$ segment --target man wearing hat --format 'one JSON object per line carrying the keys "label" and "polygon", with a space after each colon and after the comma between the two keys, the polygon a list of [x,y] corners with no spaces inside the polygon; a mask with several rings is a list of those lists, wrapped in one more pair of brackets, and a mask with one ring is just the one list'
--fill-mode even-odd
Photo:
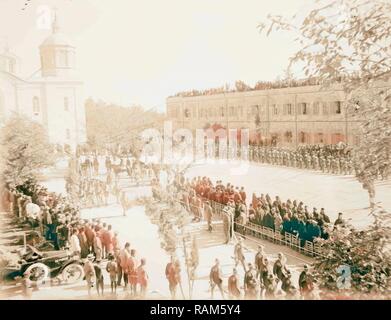
{"label": "man wearing hat", "polygon": [[273,268],[273,273],[276,277],[278,282],[283,281],[283,280],[286,276],[288,271],[286,267],[286,259],[282,252],[278,253],[278,258],[275,262]]}
{"label": "man wearing hat", "polygon": [[303,270],[300,275],[299,278],[299,288],[303,298],[306,299],[310,298],[313,290],[314,289],[313,284],[312,278],[310,274],[309,273],[309,269],[307,264],[305,264]]}
{"label": "man wearing hat", "polygon": [[231,299],[239,299],[241,294],[240,290],[238,287],[238,282],[237,269],[235,268],[233,269],[233,273],[228,279],[228,290],[230,298]]}
{"label": "man wearing hat", "polygon": [[227,207],[226,206],[223,210],[222,215],[223,224],[223,228],[225,239],[225,244],[228,244],[230,240],[231,236],[231,216],[230,209]]}
{"label": "man wearing hat", "polygon": [[111,285],[111,292],[116,294],[117,286],[118,267],[117,263],[113,254],[109,253],[108,258],[109,261],[108,262],[106,266],[106,271],[109,273]]}
{"label": "man wearing hat", "polygon": [[212,300],[214,296],[214,290],[216,286],[218,287],[221,293],[223,299],[225,299],[224,292],[222,285],[223,279],[222,281],[221,275],[222,273],[220,267],[220,263],[218,259],[215,259],[215,265],[211,268],[210,272],[210,276],[211,296]]}
{"label": "man wearing hat", "polygon": [[254,263],[256,271],[257,272],[256,277],[260,279],[261,284],[262,284],[263,274],[265,271],[266,267],[265,260],[266,256],[264,251],[264,247],[263,245],[259,245],[258,247],[258,251],[255,256],[255,260]]}
{"label": "man wearing hat", "polygon": [[205,201],[204,210],[204,215],[206,222],[207,220],[208,231],[211,232],[212,230],[212,208],[209,202],[210,201]]}
{"label": "man wearing hat", "polygon": [[244,284],[245,295],[246,299],[256,299],[257,295],[257,285],[256,274],[251,263],[248,263],[248,268],[247,272],[245,269]]}
{"label": "man wearing hat", "polygon": [[235,245],[234,250],[235,268],[236,268],[240,261],[241,265],[242,264],[244,272],[246,272],[245,259],[245,257],[243,251],[243,239],[241,238],[239,238],[237,243]]}
{"label": "man wearing hat", "polygon": [[94,256],[93,254],[89,254],[87,257],[87,258],[84,265],[84,271],[85,277],[87,284],[88,295],[90,296],[91,294],[91,289],[94,285],[96,278],[95,270],[93,262],[94,260]]}
{"label": "man wearing hat", "polygon": [[172,256],[170,261],[166,266],[165,273],[169,284],[169,288],[171,295],[171,297],[174,301],[176,298],[176,293],[177,287],[181,280],[180,275],[180,270],[179,261],[178,264],[174,256]]}

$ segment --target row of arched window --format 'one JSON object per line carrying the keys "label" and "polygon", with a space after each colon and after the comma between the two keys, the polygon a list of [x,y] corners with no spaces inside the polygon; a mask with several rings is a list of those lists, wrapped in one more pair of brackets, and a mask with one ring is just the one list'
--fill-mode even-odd
{"label": "row of arched window", "polygon": [[[321,102],[317,101],[312,103],[306,102],[299,102],[296,109],[294,103],[272,104],[270,111],[272,116],[285,115],[293,115],[296,111],[298,115],[307,115],[311,114],[316,115],[324,114],[322,115],[342,114],[342,101],[331,101]],[[188,107],[183,109],[183,116],[186,118],[196,117],[200,119],[204,118],[225,117],[227,112],[229,117],[239,117],[241,118],[246,115],[248,119],[258,114],[265,113],[267,106],[261,105],[255,105],[246,107],[240,106],[230,106],[227,108],[223,106],[203,106],[199,108],[190,108]],[[169,115],[173,117],[177,117],[181,115],[178,112],[178,107],[173,107],[169,109]]]}

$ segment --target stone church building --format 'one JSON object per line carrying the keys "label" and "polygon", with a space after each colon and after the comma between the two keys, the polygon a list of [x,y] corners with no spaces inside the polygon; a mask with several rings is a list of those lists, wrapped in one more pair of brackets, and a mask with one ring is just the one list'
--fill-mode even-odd
{"label": "stone church building", "polygon": [[6,120],[14,114],[24,115],[43,125],[46,130],[51,143],[63,146],[67,145],[74,149],[76,145],[86,142],[86,125],[83,90],[83,82],[76,76],[75,53],[75,48],[60,31],[57,17],[55,17],[52,26],[51,34],[47,37],[39,47],[40,57],[40,70],[28,79],[24,79],[19,76],[20,68],[20,61],[7,47],[0,55],[0,125],[4,124]]}

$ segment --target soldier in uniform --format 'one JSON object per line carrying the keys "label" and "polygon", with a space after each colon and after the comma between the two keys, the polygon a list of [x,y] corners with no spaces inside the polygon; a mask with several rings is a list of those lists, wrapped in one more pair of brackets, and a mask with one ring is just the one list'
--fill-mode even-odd
{"label": "soldier in uniform", "polygon": [[110,277],[111,289],[111,293],[115,293],[116,294],[117,287],[118,267],[117,263],[115,260],[113,255],[111,254],[109,254],[108,259],[109,260],[106,266],[106,270],[108,273]]}
{"label": "soldier in uniform", "polygon": [[120,202],[123,212],[123,216],[126,216],[126,213],[129,207],[129,202],[127,198],[126,193],[125,191],[121,191],[120,196]]}
{"label": "soldier in uniform", "polygon": [[87,283],[87,288],[89,297],[91,294],[91,288],[94,286],[96,278],[95,270],[93,262],[94,258],[95,257],[91,254],[89,254],[87,258],[87,260],[84,265],[84,271],[85,279]]}
{"label": "soldier in uniform", "polygon": [[148,285],[149,279],[148,275],[145,269],[146,261],[146,259],[142,257],[140,265],[137,268],[137,283],[139,284],[140,288],[140,294],[141,298],[145,298],[146,293]]}
{"label": "soldier in uniform", "polygon": [[245,257],[243,251],[243,242],[242,238],[239,238],[239,240],[236,244],[234,248],[234,253],[235,265],[235,269],[239,263],[240,262],[242,266],[244,271],[246,272]]}
{"label": "soldier in uniform", "polygon": [[262,286],[262,281],[266,267],[265,260],[266,255],[265,255],[264,251],[264,247],[263,245],[259,245],[258,247],[258,251],[255,256],[255,260],[254,263],[256,271],[257,272],[256,277],[260,279],[260,282]]}
{"label": "soldier in uniform", "polygon": [[177,288],[180,283],[181,279],[180,274],[180,268],[179,261],[176,260],[174,256],[172,256],[170,262],[166,265],[165,274],[169,284],[169,288],[171,295],[171,299],[174,300],[176,299],[176,294]]}
{"label": "soldier in uniform", "polygon": [[256,299],[257,295],[257,283],[256,272],[253,268],[252,264],[250,262],[248,265],[248,270],[245,272],[244,281],[245,298],[248,299]]}
{"label": "soldier in uniform", "polygon": [[326,160],[324,156],[323,155],[320,159],[320,168],[323,173],[326,171]]}
{"label": "soldier in uniform", "polygon": [[286,260],[283,254],[282,253],[278,253],[278,258],[275,262],[273,268],[273,273],[276,277],[278,282],[282,282],[285,277],[286,277],[288,271],[286,267]]}
{"label": "soldier in uniform", "polygon": [[318,156],[314,155],[313,155],[312,159],[313,167],[314,170],[319,170],[319,160]]}
{"label": "soldier in uniform", "polygon": [[210,201],[205,201],[204,208],[204,217],[207,222],[207,229],[210,233],[212,230],[212,208],[209,202]]}
{"label": "soldier in uniform", "polygon": [[136,257],[136,250],[131,248],[127,272],[128,274],[128,282],[130,286],[130,292],[131,296],[135,297],[137,292],[137,283],[138,279],[137,270],[138,260]]}
{"label": "soldier in uniform", "polygon": [[297,159],[297,155],[298,154],[294,153],[292,155],[292,161],[291,159],[292,165],[294,168],[297,168],[298,164]]}
{"label": "soldier in uniform", "polygon": [[110,156],[106,156],[105,163],[106,170],[107,174],[110,174],[111,173],[112,163]]}
{"label": "soldier in uniform", "polygon": [[229,297],[231,300],[234,299],[240,299],[241,293],[239,288],[238,287],[238,280],[237,271],[234,267],[233,272],[233,273],[228,279],[228,289]]}
{"label": "soldier in uniform", "polygon": [[222,285],[222,283],[223,281],[221,276],[222,274],[220,267],[220,263],[218,259],[215,259],[215,265],[211,268],[210,272],[210,276],[211,296],[212,300],[214,296],[214,290],[217,285],[223,299],[225,299],[224,291]]}
{"label": "soldier in uniform", "polygon": [[312,297],[312,294],[313,288],[314,290],[312,276],[309,274],[308,265],[304,265],[304,268],[299,277],[299,286],[300,292],[303,298],[304,299],[308,299]]}
{"label": "soldier in uniform", "polygon": [[231,224],[232,214],[230,208],[226,207],[223,210],[223,227],[225,239],[225,244],[228,244],[231,238]]}
{"label": "soldier in uniform", "polygon": [[332,160],[331,156],[328,156],[326,162],[326,167],[327,173],[330,173],[331,171],[332,164]]}
{"label": "soldier in uniform", "polygon": [[94,172],[95,176],[98,176],[99,174],[99,162],[97,156],[95,156],[93,162]]}

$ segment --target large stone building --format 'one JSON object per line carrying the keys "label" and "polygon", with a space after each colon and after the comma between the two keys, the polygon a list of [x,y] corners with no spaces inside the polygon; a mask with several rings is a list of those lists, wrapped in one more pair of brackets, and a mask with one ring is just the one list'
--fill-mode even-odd
{"label": "large stone building", "polygon": [[20,60],[6,48],[0,55],[0,123],[4,123],[13,114],[25,115],[43,125],[46,128],[50,143],[68,145],[73,148],[77,145],[86,141],[86,126],[83,91],[83,82],[77,78],[75,66],[75,49],[62,33],[60,33],[57,17],[55,17],[52,27],[52,32],[40,46],[40,70],[27,80],[20,77]]}
{"label": "large stone building", "polygon": [[167,98],[167,117],[174,122],[174,128],[189,128],[193,130],[211,127],[217,128],[222,127],[228,129],[250,129],[250,140],[268,139],[279,146],[294,147],[305,144],[334,144],[340,141],[355,145],[358,141],[358,129],[359,121],[347,108],[344,91],[336,86],[327,90],[315,85],[306,86],[224,93],[188,96],[179,95]]}

